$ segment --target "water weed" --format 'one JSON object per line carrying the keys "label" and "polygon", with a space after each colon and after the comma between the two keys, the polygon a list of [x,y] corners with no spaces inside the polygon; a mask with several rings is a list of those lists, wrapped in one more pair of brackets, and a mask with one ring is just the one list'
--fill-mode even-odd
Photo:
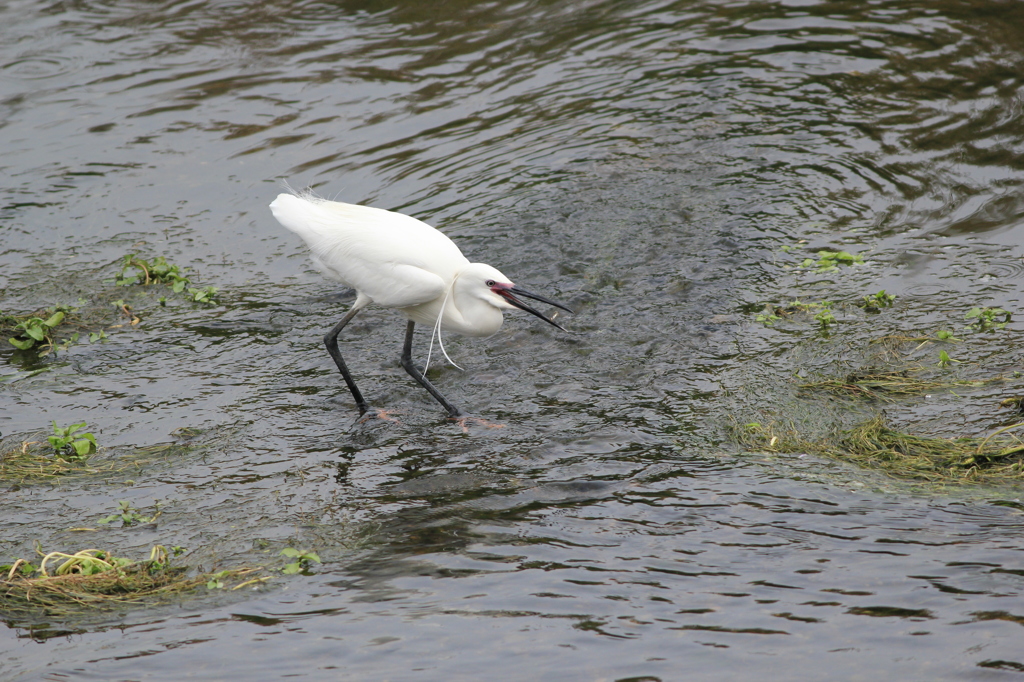
{"label": "water weed", "polygon": [[916,375],[924,370],[905,369],[896,371],[886,371],[878,370],[849,374],[841,378],[824,379],[798,384],[802,390],[820,390],[844,397],[868,399],[883,402],[892,402],[895,398],[918,396],[939,390],[947,390],[959,387],[977,387],[1004,380],[1000,377],[985,381],[949,380],[924,378]]}
{"label": "water weed", "polygon": [[892,307],[897,297],[893,294],[888,294],[885,290],[881,290],[875,294],[864,295],[858,305],[869,312],[879,312],[881,308],[887,308]]}
{"label": "water weed", "polygon": [[[216,303],[215,296],[217,289],[211,286],[201,287],[191,287],[193,281],[185,274],[188,268],[168,263],[164,257],[158,256],[146,261],[135,254],[130,254],[123,257],[120,270],[115,276],[114,283],[119,286],[163,284],[169,286],[174,293],[184,293],[189,300],[196,302],[210,304]],[[166,297],[160,297],[159,301],[160,305],[166,305]]]}
{"label": "water weed", "polygon": [[1011,320],[1011,313],[1003,308],[995,307],[972,307],[965,315],[965,320],[974,320],[968,325],[968,329],[978,332],[982,332],[1000,329],[1004,328]]}
{"label": "water weed", "polygon": [[120,286],[129,286],[137,284],[145,286],[156,283],[168,284],[176,294],[182,292],[190,282],[188,277],[183,272],[188,268],[182,268],[176,265],[169,264],[164,257],[156,257],[149,261],[143,259],[134,254],[123,256],[121,269],[115,276],[114,283]]}
{"label": "water weed", "polygon": [[800,265],[801,268],[813,268],[816,273],[821,273],[830,272],[838,270],[840,265],[852,266],[864,263],[864,257],[858,254],[852,254],[847,251],[833,251],[823,250],[817,252],[817,260],[811,258],[807,258],[802,261]]}
{"label": "water weed", "polygon": [[97,523],[104,525],[121,519],[122,527],[127,527],[137,524],[146,524],[155,522],[162,512],[158,509],[152,516],[144,516],[140,514],[138,509],[132,507],[129,501],[123,500],[118,502],[118,512],[99,520]]}
{"label": "water weed", "polygon": [[[13,335],[8,338],[9,344],[19,350],[25,351],[35,349],[39,350],[38,357],[43,357],[60,348],[66,348],[69,343],[61,347],[56,342],[56,330],[75,309],[70,306],[55,306],[24,316],[3,316],[2,320],[4,328]],[[71,341],[77,340],[77,333]]]}
{"label": "water weed", "polygon": [[875,468],[897,477],[938,482],[999,483],[1009,481],[1024,481],[1024,440],[1006,433],[1009,429],[1024,426],[1022,422],[1005,427],[985,437],[938,438],[907,433],[891,428],[880,415],[852,427],[821,439],[812,440],[804,438],[795,428],[757,422],[745,424],[736,429],[738,440],[748,447],[776,452],[816,454],[850,462],[866,468]]}
{"label": "water weed", "polygon": [[83,422],[65,427],[59,427],[54,419],[53,424],[53,435],[48,437],[48,441],[57,456],[69,461],[79,461],[84,460],[99,448],[93,433],[76,433],[87,425]]}
{"label": "water weed", "polygon": [[198,572],[192,575],[188,566],[172,566],[173,559],[185,551],[182,547],[167,548],[162,545],[154,545],[147,560],[137,561],[117,556],[112,551],[101,549],[86,549],[68,553],[57,551],[42,554],[38,566],[22,558],[0,567],[0,608],[7,617],[22,618],[65,616],[88,610],[120,609],[125,606],[159,603],[211,582],[216,575],[216,587],[225,587],[225,581],[246,578],[232,589],[267,581],[268,577],[252,579],[251,575],[264,569],[257,567],[237,568],[208,573]]}
{"label": "water weed", "polygon": [[312,562],[321,563],[319,556],[314,552],[298,550],[289,547],[281,550],[280,554],[289,558],[294,558],[295,561],[286,565],[281,571],[285,574],[294,574],[302,572],[306,572],[310,569]]}

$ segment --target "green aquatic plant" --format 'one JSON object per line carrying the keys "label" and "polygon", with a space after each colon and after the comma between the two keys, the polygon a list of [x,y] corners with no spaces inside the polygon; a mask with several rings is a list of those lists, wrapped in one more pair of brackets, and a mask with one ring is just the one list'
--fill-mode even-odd
{"label": "green aquatic plant", "polygon": [[1004,380],[1000,377],[984,381],[949,380],[923,378],[916,376],[922,370],[903,370],[889,371],[873,370],[862,372],[852,373],[840,378],[823,379],[799,384],[799,388],[806,390],[820,390],[844,397],[869,399],[884,402],[891,402],[896,398],[918,396],[938,390],[948,390],[959,387],[977,387]]}
{"label": "green aquatic plant", "polygon": [[184,552],[184,548],[154,545],[146,561],[133,561],[102,549],[85,549],[70,553],[55,551],[43,554],[38,566],[21,557],[10,564],[0,565],[0,609],[7,617],[31,619],[41,614],[49,616],[68,616],[86,610],[122,609],[126,606],[165,601],[215,580],[217,587],[224,587],[227,580],[243,580],[230,589],[236,589],[265,582],[269,577],[250,577],[263,568],[247,567],[190,575],[188,566],[172,566],[173,559]]}
{"label": "green aquatic plant", "polygon": [[863,256],[845,251],[836,251],[822,250],[817,252],[817,260],[810,258],[806,258],[801,262],[800,267],[805,268],[813,268],[816,273],[821,273],[834,271],[838,269],[840,265],[852,266],[864,263]]}
{"label": "green aquatic plant", "polygon": [[98,447],[96,439],[92,433],[78,433],[78,431],[86,426],[85,422],[75,424],[65,427],[59,427],[53,419],[53,435],[48,437],[48,442],[58,456],[69,461],[83,460],[96,451]]}
{"label": "green aquatic plant", "polygon": [[829,301],[822,301],[818,312],[814,315],[814,319],[819,325],[822,331],[827,331],[831,325],[835,323],[836,319],[832,311],[832,303]]}
{"label": "green aquatic plant", "polygon": [[118,512],[99,520],[97,523],[102,524],[107,524],[120,519],[122,523],[122,527],[128,527],[137,524],[144,524],[153,523],[161,514],[159,508],[153,516],[144,516],[126,500],[122,500],[118,502]]}
{"label": "green aquatic plant", "polygon": [[[158,256],[148,260],[143,259],[134,254],[130,254],[123,257],[120,271],[115,275],[114,283],[120,286],[163,284],[170,286],[173,293],[185,293],[188,299],[195,302],[210,304],[216,303],[215,296],[217,288],[211,286],[199,287],[192,287],[190,278],[185,274],[188,268],[168,263],[164,257]],[[162,296],[157,300],[161,306],[166,306],[166,297]],[[119,305],[125,308],[123,301]]]}
{"label": "green aquatic plant", "polygon": [[215,295],[218,290],[216,287],[210,286],[199,288],[191,288],[188,290],[189,298],[193,301],[203,303],[212,304],[216,303]]}
{"label": "green aquatic plant", "polygon": [[881,290],[877,293],[863,296],[861,301],[857,304],[869,312],[877,312],[882,308],[892,307],[897,297],[892,294],[888,294],[885,290]]}
{"label": "green aquatic plant", "polygon": [[824,330],[836,321],[835,317],[832,311],[832,301],[824,301],[817,303],[809,303],[798,300],[794,300],[779,306],[771,304],[765,304],[763,310],[756,314],[755,320],[767,326],[773,326],[778,320],[788,318],[798,314],[808,314],[814,312],[813,318]]}
{"label": "green aquatic plant", "polygon": [[[43,357],[57,348],[55,341],[55,331],[65,320],[68,314],[75,310],[69,306],[55,306],[27,316],[5,316],[4,321],[8,323],[13,334],[8,340],[11,345],[20,350],[40,349],[39,357]],[[64,344],[64,349],[70,344]]]}
{"label": "green aquatic plant", "polygon": [[769,304],[767,304],[763,312],[757,314],[755,318],[756,321],[765,325],[766,326],[773,326],[775,322],[782,318],[782,316],[775,314],[776,312],[774,308]]}
{"label": "green aquatic plant", "polygon": [[322,563],[319,557],[315,552],[297,550],[289,547],[281,550],[280,554],[287,557],[296,559],[295,561],[286,565],[281,571],[285,574],[295,574],[304,571],[308,571],[313,562]]}
{"label": "green aquatic plant", "polygon": [[982,332],[1004,328],[1011,320],[1011,313],[1003,308],[995,307],[972,307],[965,315],[965,320],[974,320],[968,325],[968,329],[978,332]]}
{"label": "green aquatic plant", "polygon": [[854,463],[861,467],[878,469],[896,477],[941,482],[964,483],[1000,483],[1024,481],[1024,441],[1015,436],[1005,435],[1008,430],[1024,426],[1021,422],[1000,429],[985,437],[942,438],[916,435],[891,428],[882,416],[876,416],[853,427],[816,440],[807,439],[793,426],[752,422],[738,426],[734,431],[739,442],[749,448],[777,452],[814,454]]}
{"label": "green aquatic plant", "polygon": [[164,257],[156,257],[149,261],[141,258],[134,254],[123,256],[121,269],[115,276],[114,282],[119,286],[129,286],[137,284],[145,286],[155,283],[168,284],[176,294],[182,292],[191,281],[183,272],[188,268],[182,268],[176,265],[169,264]]}

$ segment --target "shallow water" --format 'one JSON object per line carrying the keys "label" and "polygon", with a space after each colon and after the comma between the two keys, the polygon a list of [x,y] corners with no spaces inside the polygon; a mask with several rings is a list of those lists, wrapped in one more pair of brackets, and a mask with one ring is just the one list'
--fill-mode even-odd
{"label": "shallow water", "polygon": [[[2,679],[218,679],[299,677],[369,679],[680,679],[927,679],[1011,679],[1023,672],[1024,574],[1020,489],[913,487],[832,461],[744,452],[730,439],[730,424],[795,415],[819,431],[881,409],[899,426],[934,435],[986,435],[1008,419],[995,404],[1022,391],[1020,323],[980,335],[964,332],[964,313],[977,304],[1024,311],[1024,8],[1010,3],[528,2],[425,6],[395,2],[34,2],[0,2],[0,245],[0,311],[21,313],[56,304],[130,299],[142,320],[41,362],[3,350],[0,356],[0,431],[7,438],[37,438],[51,423],[87,422],[110,456],[178,439],[189,446],[125,474],[70,479],[60,485],[4,483],[1,561],[51,548],[110,547],[139,558],[154,543],[189,547],[188,562],[208,567],[266,563],[286,546],[315,550],[325,563],[246,594],[205,593],[174,607],[132,610],[99,619],[9,623],[0,641]],[[568,335],[517,314],[490,340],[445,340],[448,351],[465,370],[432,369],[437,386],[461,407],[504,428],[453,425],[397,364],[404,322],[392,311],[367,310],[345,330],[345,353],[366,397],[398,420],[361,422],[319,338],[343,312],[348,295],[315,273],[296,238],[278,226],[266,208],[285,181],[327,196],[410,213],[446,231],[473,260],[490,261],[522,285],[573,306]],[[866,342],[885,333],[929,333],[956,330],[954,376],[1008,381],[872,407],[798,392],[792,377],[855,371],[875,362]],[[125,253],[165,257],[222,294],[216,307],[105,284]],[[831,300],[850,303],[881,288],[898,295],[896,308],[872,316],[851,305],[840,308],[830,337],[805,318],[767,327],[754,320],[763,303]],[[121,500],[162,512],[157,524],[123,529],[96,525]],[[797,265],[825,246],[862,254],[866,264],[823,274]],[[912,362],[936,365],[935,345],[917,351]]]}

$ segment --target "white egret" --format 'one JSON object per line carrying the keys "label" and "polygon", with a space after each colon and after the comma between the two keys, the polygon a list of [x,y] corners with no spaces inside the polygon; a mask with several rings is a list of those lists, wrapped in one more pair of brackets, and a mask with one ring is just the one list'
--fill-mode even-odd
{"label": "white egret", "polygon": [[408,320],[401,362],[403,368],[447,410],[451,418],[463,417],[463,413],[447,400],[413,364],[411,347],[415,322],[432,327],[439,340],[442,330],[475,337],[491,336],[501,327],[504,309],[520,308],[565,331],[557,322],[523,302],[519,297],[529,298],[572,312],[569,308],[542,296],[521,289],[493,266],[470,262],[447,236],[415,218],[386,210],[325,200],[307,192],[299,195],[281,194],[269,206],[275,218],[285,227],[300,236],[310,249],[311,259],[321,273],[356,290],[357,298],[345,315],[323,338],[362,415],[369,409],[341,355],[337,336],[358,311],[371,304],[398,309]]}

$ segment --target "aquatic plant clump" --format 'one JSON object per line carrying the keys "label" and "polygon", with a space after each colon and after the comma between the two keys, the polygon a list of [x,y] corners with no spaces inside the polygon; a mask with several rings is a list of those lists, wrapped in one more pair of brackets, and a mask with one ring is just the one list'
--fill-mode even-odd
{"label": "aquatic plant clump", "polygon": [[78,445],[82,449],[92,450],[93,440],[85,438],[73,425],[64,429],[64,436],[56,433],[60,428],[55,426],[55,433],[52,437],[39,432],[20,434],[13,434],[0,440],[0,483],[12,483],[23,485],[55,482],[79,477],[125,475],[137,474],[143,467],[162,461],[168,461],[184,455],[197,447],[184,444],[167,443],[138,448],[123,448],[105,449],[80,456],[73,443],[84,441],[89,445]]}
{"label": "aquatic plant clump", "polygon": [[891,428],[880,415],[848,429],[818,440],[805,440],[797,430],[750,422],[737,430],[737,438],[744,446],[775,452],[815,454],[850,462],[862,467],[881,470],[895,477],[941,482],[956,482],[999,483],[1024,481],[1024,441],[1007,431],[1024,425],[1020,423],[1001,429],[986,437],[937,438],[906,433]]}
{"label": "aquatic plant clump", "polygon": [[42,613],[49,616],[70,614],[85,607],[91,610],[128,605],[152,604],[204,585],[213,588],[222,588],[229,579],[239,581],[231,590],[267,581],[270,577],[252,577],[260,568],[243,568],[190,575],[187,566],[171,566],[171,559],[185,550],[157,545],[152,548],[149,560],[136,562],[100,549],[87,549],[71,553],[53,552],[43,555],[38,566],[20,558],[12,564],[0,566],[0,611],[8,617],[28,617]]}
{"label": "aquatic plant clump", "polygon": [[895,398],[922,395],[930,391],[947,390],[959,387],[977,387],[1004,380],[1003,376],[985,380],[969,380],[929,379],[916,376],[917,370],[899,370],[897,371],[870,371],[850,374],[841,378],[824,379],[800,384],[799,388],[805,390],[822,390],[845,397],[860,398],[890,402]]}

